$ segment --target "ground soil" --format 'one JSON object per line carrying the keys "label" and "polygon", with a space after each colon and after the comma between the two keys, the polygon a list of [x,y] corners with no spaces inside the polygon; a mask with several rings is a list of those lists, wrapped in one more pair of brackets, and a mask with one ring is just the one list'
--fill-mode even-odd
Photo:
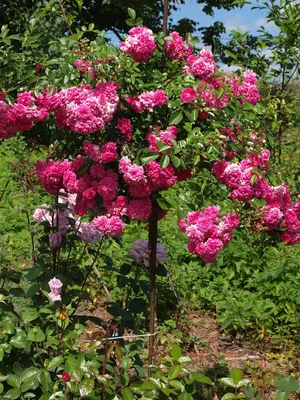
{"label": "ground soil", "polygon": [[[299,350],[288,339],[286,349],[279,345],[279,340],[272,340],[269,338],[259,338],[257,334],[252,336],[239,334],[233,335],[222,330],[220,324],[218,324],[214,315],[198,310],[192,310],[185,316],[181,331],[188,330],[187,336],[192,337],[197,337],[200,339],[189,343],[182,342],[185,354],[193,360],[190,366],[194,371],[203,371],[214,367],[222,360],[227,365],[229,370],[233,368],[239,368],[245,370],[245,366],[275,365],[277,370],[284,374],[296,373],[300,377],[300,357]],[[94,307],[87,310],[83,303],[79,310],[78,314],[92,317],[97,317],[107,321],[111,320],[112,316],[106,311],[106,299],[97,300]],[[87,322],[87,327],[82,337],[82,343],[98,340],[103,337],[103,330],[91,320]],[[159,355],[164,353],[165,347],[158,344],[157,350]],[[297,360],[289,362],[291,358]]]}

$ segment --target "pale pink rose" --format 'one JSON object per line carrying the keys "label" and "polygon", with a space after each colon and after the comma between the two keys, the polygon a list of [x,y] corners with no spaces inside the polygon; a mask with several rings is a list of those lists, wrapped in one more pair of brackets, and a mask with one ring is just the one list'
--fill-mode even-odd
{"label": "pale pink rose", "polygon": [[60,301],[61,299],[61,294],[63,283],[58,279],[56,279],[55,277],[49,281],[48,284],[50,288],[50,292],[49,295],[53,302],[56,301]]}

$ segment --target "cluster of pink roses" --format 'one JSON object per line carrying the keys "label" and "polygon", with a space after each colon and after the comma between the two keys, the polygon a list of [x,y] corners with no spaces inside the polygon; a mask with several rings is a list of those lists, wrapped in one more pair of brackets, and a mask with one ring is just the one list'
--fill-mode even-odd
{"label": "cluster of pink roses", "polygon": [[192,51],[192,47],[188,42],[183,40],[179,33],[174,31],[169,36],[173,39],[171,40],[166,41],[166,50],[165,48],[166,53],[171,60],[178,60],[180,61],[185,60],[191,55]]}
{"label": "cluster of pink roses", "polygon": [[226,161],[219,161],[214,164],[213,171],[218,181],[226,185],[231,191],[231,199],[249,203],[252,199],[263,199],[266,204],[256,211],[259,216],[256,227],[262,229],[265,227],[268,231],[281,230],[280,239],[288,244],[293,244],[300,243],[300,199],[294,205],[291,201],[291,195],[288,188],[284,183],[278,186],[271,186],[263,176],[258,175],[255,169],[260,168],[265,172],[267,169],[267,165],[270,155],[269,150],[262,150],[261,154],[251,154],[239,163],[230,163]]}
{"label": "cluster of pink roses", "polygon": [[[203,119],[208,117],[207,109],[222,109],[226,107],[232,95],[240,100],[242,103],[246,101],[252,103],[254,106],[260,99],[259,91],[256,85],[257,80],[256,75],[251,69],[244,72],[243,79],[235,78],[233,79],[231,75],[227,75],[224,80],[222,77],[213,77],[215,71],[211,73],[206,73],[204,68],[203,75],[199,74],[200,82],[198,83],[196,88],[187,88],[183,89],[180,97],[183,102],[186,103],[194,102],[199,107],[202,112],[199,117]],[[225,89],[221,96],[218,92],[219,89]],[[207,49],[204,54],[210,53]]]}
{"label": "cluster of pink roses", "polygon": [[[178,180],[174,169],[170,164],[165,168],[161,168],[159,163],[155,161],[148,163],[145,168],[135,164],[126,156],[119,158],[116,142],[108,142],[101,146],[85,141],[83,148],[84,152],[87,157],[79,156],[73,161],[38,161],[36,165],[37,173],[43,187],[46,191],[53,195],[64,193],[75,196],[72,211],[79,216],[88,215],[90,208],[96,217],[93,221],[93,226],[104,235],[119,236],[123,233],[125,225],[121,218],[125,215],[132,220],[147,220],[152,212],[151,194],[159,190],[167,189]],[[49,222],[56,219],[48,212],[44,210],[35,212],[35,220],[46,220],[55,227],[55,223]],[[61,227],[68,227],[68,213],[65,209],[61,214],[59,218],[67,217],[61,221]],[[79,235],[84,236],[87,229],[92,230],[84,225],[79,228]],[[111,163],[117,161],[120,174],[114,170]],[[120,187],[119,176],[123,177],[123,182]],[[128,196],[123,195],[125,186]],[[94,233],[89,233],[90,238]]]}
{"label": "cluster of pink roses", "polygon": [[75,61],[75,67],[80,70],[80,73],[85,76],[86,76],[88,72],[91,74],[92,79],[95,79],[96,76],[94,70],[91,65],[91,62],[89,61],[87,61],[79,59]]}
{"label": "cluster of pink roses", "polygon": [[151,54],[156,50],[156,45],[153,34],[152,30],[142,26],[132,28],[129,32],[129,35],[125,41],[126,42],[121,42],[120,46],[120,50],[123,52],[131,55],[135,62],[142,63],[146,62]]}
{"label": "cluster of pink roses", "polygon": [[127,118],[122,118],[117,121],[117,123],[116,127],[126,141],[131,141],[132,139],[132,135],[133,127],[130,120]]}
{"label": "cluster of pink roses", "polygon": [[33,126],[35,122],[40,122],[44,120],[48,117],[48,112],[45,108],[40,106],[35,103],[35,98],[31,92],[24,92],[18,94],[17,102],[11,106],[7,104],[4,100],[5,94],[0,97],[0,138],[7,139],[15,133],[19,131],[29,131]]}
{"label": "cluster of pink roses", "polygon": [[199,211],[188,213],[187,220],[180,220],[178,223],[179,228],[184,232],[185,232],[189,240],[187,247],[189,252],[200,256],[204,263],[211,263],[216,261],[218,253],[222,250],[223,246],[231,241],[233,233],[233,229],[237,227],[239,223],[239,218],[237,214],[233,215],[229,213],[221,218],[219,215],[219,208],[215,206],[209,206],[203,212]]}
{"label": "cluster of pink roses", "polygon": [[116,111],[119,99],[117,92],[119,85],[108,81],[104,83],[98,83],[94,89],[87,84],[76,87],[67,88],[55,93],[51,94],[47,91],[37,97],[36,103],[44,108],[49,112],[54,112],[55,119],[57,124],[61,129],[74,131],[85,135],[96,132],[102,129],[107,123],[111,121]]}
{"label": "cluster of pink roses", "polygon": [[187,59],[188,65],[183,67],[183,73],[189,73],[193,75],[201,80],[205,80],[206,81],[212,78],[216,71],[216,64],[213,58],[213,53],[205,48],[203,48],[200,52],[198,57],[194,55],[190,55]]}
{"label": "cluster of pink roses", "polygon": [[157,91],[148,92],[144,92],[138,96],[134,98],[135,97],[130,96],[124,99],[130,104],[130,105],[137,113],[141,113],[146,110],[154,111],[152,110],[154,109],[152,108],[161,106],[167,102],[168,98],[164,90],[155,90]]}
{"label": "cluster of pink roses", "polygon": [[227,78],[231,86],[231,92],[239,98],[242,102],[246,101],[251,103],[255,105],[260,99],[259,89],[256,85],[257,81],[257,77],[254,71],[250,70],[246,70],[243,74],[243,78],[242,82],[239,78],[233,78],[228,74]]}
{"label": "cluster of pink roses", "polygon": [[11,106],[2,100],[0,100],[0,138],[6,139],[10,137],[15,133],[21,131],[28,131],[32,128],[34,123],[44,121],[48,116],[50,112],[54,113],[55,119],[57,124],[61,129],[74,131],[85,135],[99,131],[112,119],[116,111],[119,99],[117,92],[118,85],[108,81],[105,83],[98,83],[94,89],[89,85],[83,85],[79,87],[74,87],[50,94],[48,88],[41,95],[35,96],[31,91],[18,94],[17,102]]}
{"label": "cluster of pink roses", "polygon": [[175,142],[178,133],[178,129],[175,125],[171,126],[166,130],[160,130],[160,127],[157,127],[155,130],[149,131],[146,137],[149,144],[148,150],[150,151],[154,151],[159,152],[159,147],[158,149],[157,142],[158,140],[162,142],[171,147],[173,142],[174,140]]}

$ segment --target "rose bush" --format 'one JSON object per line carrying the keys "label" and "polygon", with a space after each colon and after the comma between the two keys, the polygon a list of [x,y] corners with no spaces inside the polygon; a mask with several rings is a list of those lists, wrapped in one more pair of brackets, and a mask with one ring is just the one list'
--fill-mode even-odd
{"label": "rose bush", "polygon": [[[193,41],[184,41],[175,31],[166,37],[162,33],[155,36],[147,27],[135,26],[120,46],[120,51],[102,42],[99,36],[92,42],[83,36],[94,28],[83,28],[75,34],[56,41],[57,58],[44,58],[39,68],[32,69],[35,78],[26,80],[14,101],[2,91],[0,102],[0,138],[7,139],[22,131],[28,141],[44,151],[46,157],[36,162],[36,172],[42,188],[48,195],[49,205],[41,205],[34,213],[35,228],[38,232],[38,249],[33,254],[33,264],[22,272],[28,286],[27,292],[3,288],[1,308],[3,312],[0,354],[3,364],[0,389],[8,399],[38,397],[42,399],[67,398],[68,393],[93,398],[126,398],[142,394],[139,386],[129,386],[129,369],[142,364],[140,343],[133,343],[122,349],[118,342],[108,343],[117,334],[121,336],[126,328],[137,332],[134,318],[145,310],[150,290],[143,280],[127,278],[132,265],[122,264],[119,282],[121,288],[131,283],[134,290],[128,291],[124,307],[117,305],[110,309],[116,320],[106,323],[99,318],[87,317],[77,312],[81,300],[88,298],[86,284],[97,260],[106,269],[118,272],[104,250],[123,233],[130,221],[138,221],[146,227],[163,218],[171,205],[177,207],[179,224],[189,239],[188,250],[200,256],[204,263],[215,262],[218,254],[231,239],[244,203],[253,213],[257,228],[268,231],[288,228],[278,237],[290,244],[300,241],[298,201],[293,206],[287,186],[270,187],[262,175],[266,173],[269,154],[263,147],[265,140],[256,130],[253,121],[261,115],[257,77],[252,70],[236,76],[218,71],[211,52],[205,48],[193,54]],[[182,215],[180,207],[163,193],[176,184],[203,173],[205,171],[232,190],[232,212],[225,212],[214,205]],[[138,263],[150,264],[158,248],[157,261],[165,261],[166,256],[160,247],[150,241],[150,253],[147,260],[144,243],[135,244],[131,253]],[[101,342],[95,340],[84,348],[80,341],[86,319],[91,319],[101,327]],[[173,389],[163,387],[165,395],[174,398],[184,392],[179,382]],[[17,311],[11,300],[13,292],[28,302]],[[174,363],[170,379],[176,378],[181,371]],[[143,388],[148,392],[162,388],[149,383]],[[259,209],[253,202],[256,197],[267,202]],[[12,363],[14,374],[4,375],[6,367],[10,373]]]}

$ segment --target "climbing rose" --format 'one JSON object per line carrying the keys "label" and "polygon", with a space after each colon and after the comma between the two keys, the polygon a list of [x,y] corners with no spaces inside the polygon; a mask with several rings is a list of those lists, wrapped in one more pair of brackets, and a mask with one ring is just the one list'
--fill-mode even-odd
{"label": "climbing rose", "polygon": [[168,98],[164,90],[155,90],[157,91],[145,92],[144,92],[135,98],[131,97],[128,97],[125,99],[130,105],[137,113],[140,113],[146,110],[153,111],[153,108],[161,106],[167,102]]}
{"label": "climbing rose", "polygon": [[172,61],[173,60],[177,60],[181,61],[186,59],[191,55],[192,51],[192,47],[187,41],[183,41],[182,37],[180,36],[178,32],[173,32],[169,35],[174,40],[170,40],[166,41],[166,53]]}
{"label": "climbing rose", "polygon": [[122,135],[126,141],[130,141],[132,138],[132,132],[133,128],[130,120],[126,118],[122,118],[117,121],[117,125],[116,127],[118,130]]}
{"label": "climbing rose", "polygon": [[95,73],[92,67],[91,66],[91,62],[78,59],[75,63],[75,67],[80,70],[80,74],[86,76],[89,71],[91,74],[92,80],[96,78]]}
{"label": "climbing rose", "polygon": [[130,54],[134,61],[139,63],[143,63],[147,61],[150,55],[156,50],[156,46],[152,30],[142,26],[138,26],[133,28],[129,30],[129,35],[125,41],[126,42],[121,42],[120,46],[120,50],[125,53]]}
{"label": "climbing rose", "polygon": [[182,220],[178,222],[179,228],[184,232],[185,232],[189,240],[187,247],[189,252],[200,256],[204,263],[211,263],[216,261],[219,252],[232,238],[233,229],[237,227],[239,223],[239,219],[237,214],[231,215],[230,213],[222,217],[219,216],[219,209],[215,206],[211,206],[206,208],[203,212],[199,211],[188,213],[186,220]]}
{"label": "climbing rose", "polygon": [[185,103],[187,103],[194,100],[196,97],[196,91],[194,89],[190,88],[184,88],[180,96],[181,100]]}
{"label": "climbing rose", "polygon": [[104,235],[105,235],[113,237],[118,237],[122,235],[124,231],[125,225],[119,217],[115,216],[109,217],[105,216],[96,217],[93,221],[94,226]]}

